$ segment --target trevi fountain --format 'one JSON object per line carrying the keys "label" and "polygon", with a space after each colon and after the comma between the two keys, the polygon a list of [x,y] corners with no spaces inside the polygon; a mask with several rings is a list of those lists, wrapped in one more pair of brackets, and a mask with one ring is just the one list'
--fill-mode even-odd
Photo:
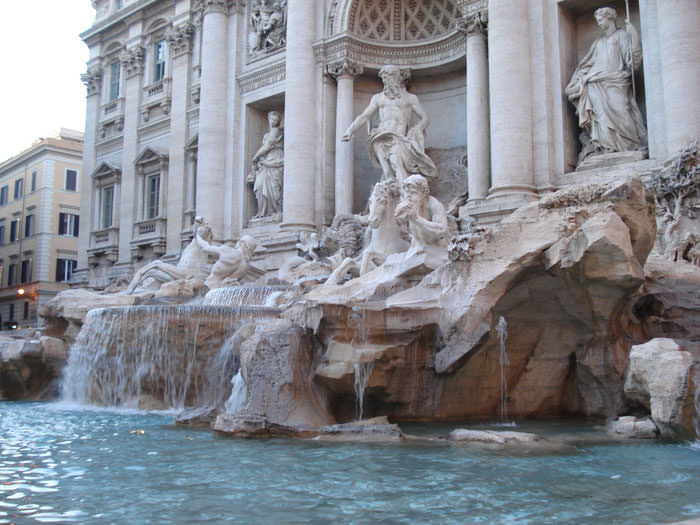
{"label": "trevi fountain", "polygon": [[[387,63],[376,70],[382,89],[367,98],[339,132],[339,144],[363,141],[357,146],[376,171],[361,212],[337,213],[325,227],[297,232],[294,245],[273,270],[259,263],[264,249],[253,234],[222,240],[203,210],[194,218],[187,242],[177,260],[155,259],[104,289],[74,288],[59,294],[42,310],[43,328],[28,338],[2,338],[0,368],[0,523],[41,522],[190,523],[199,521],[261,523],[397,522],[652,523],[700,518],[700,235],[700,153],[694,141],[651,167],[645,118],[635,98],[634,70],[643,67],[639,29],[613,9],[605,6],[584,11],[600,27],[560,91],[579,128],[577,166],[568,180],[502,214],[478,213],[487,200],[474,177],[477,158],[461,166],[470,184],[448,188],[425,140],[434,124],[420,97],[407,88],[411,70]],[[256,221],[282,216],[287,139],[280,111],[267,110],[268,128],[253,151],[246,183],[256,202]],[[275,33],[255,29],[251,52],[262,53],[279,44]],[[480,13],[472,24],[496,23]],[[257,17],[276,15],[272,6]]]}

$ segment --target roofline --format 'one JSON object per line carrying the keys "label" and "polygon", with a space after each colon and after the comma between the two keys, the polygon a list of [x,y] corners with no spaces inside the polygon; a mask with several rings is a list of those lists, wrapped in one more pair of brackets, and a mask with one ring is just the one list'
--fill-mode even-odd
{"label": "roofline", "polygon": [[42,153],[50,151],[76,157],[82,160],[83,147],[83,143],[54,137],[50,137],[40,139],[30,146],[16,155],[0,163],[0,175],[30,161],[32,159]]}

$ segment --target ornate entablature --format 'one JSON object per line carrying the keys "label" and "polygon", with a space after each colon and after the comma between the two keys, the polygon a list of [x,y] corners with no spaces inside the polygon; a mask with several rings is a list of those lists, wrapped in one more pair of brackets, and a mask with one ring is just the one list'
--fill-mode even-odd
{"label": "ornate entablature", "polygon": [[246,94],[268,86],[284,82],[286,75],[286,67],[284,62],[280,62],[252,72],[239,75],[238,80],[242,94]]}
{"label": "ornate entablature", "polygon": [[287,0],[253,0],[249,3],[249,10],[247,14],[248,38],[248,56],[250,61],[267,56],[272,53],[283,49],[286,44]]}
{"label": "ornate entablature", "polygon": [[463,57],[465,53],[465,36],[457,31],[453,30],[444,38],[412,45],[406,42],[400,43],[387,43],[383,44],[360,40],[346,34],[328,40],[316,46],[315,51],[317,61],[325,63],[332,63],[340,61],[345,58],[364,65],[365,67],[378,69],[387,64],[391,64],[414,69],[423,69],[442,65],[454,62]]}

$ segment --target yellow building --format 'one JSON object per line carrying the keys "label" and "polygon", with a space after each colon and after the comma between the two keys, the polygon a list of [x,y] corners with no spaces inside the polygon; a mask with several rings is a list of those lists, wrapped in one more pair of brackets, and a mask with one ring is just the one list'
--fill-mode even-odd
{"label": "yellow building", "polygon": [[0,164],[0,329],[21,328],[37,325],[37,307],[48,300],[59,291],[66,289],[77,260],[80,199],[79,193],[82,161],[83,133],[62,128],[56,137],[39,139],[27,149]]}

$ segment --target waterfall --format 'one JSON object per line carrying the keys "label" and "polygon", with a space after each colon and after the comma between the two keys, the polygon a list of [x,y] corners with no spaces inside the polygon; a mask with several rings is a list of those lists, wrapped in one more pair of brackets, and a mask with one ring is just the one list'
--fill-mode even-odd
{"label": "waterfall", "polygon": [[501,422],[507,422],[507,399],[508,397],[507,384],[505,372],[505,367],[510,365],[506,351],[507,329],[507,323],[503,316],[501,316],[496,326],[496,330],[498,335],[500,347],[499,361],[500,375],[500,416]]}
{"label": "waterfall", "polygon": [[238,367],[238,360],[232,348],[235,332],[243,323],[270,315],[255,308],[244,307],[188,306],[165,306],[159,305],[95,309],[89,312],[76,341],[71,348],[62,383],[62,398],[67,401],[84,404],[137,407],[142,396],[149,394],[170,408],[182,410],[186,407],[220,407],[228,395],[231,379]]}
{"label": "waterfall", "polygon": [[202,304],[206,305],[223,306],[248,306],[271,307],[275,307],[275,300],[286,291],[290,290],[290,286],[257,286],[244,285],[240,286],[236,286],[217,288],[208,292],[204,298]]}
{"label": "waterfall", "polygon": [[231,381],[232,387],[231,395],[225,404],[225,411],[230,414],[234,414],[244,409],[247,397],[247,388],[240,369],[238,371]]}
{"label": "waterfall", "polygon": [[374,363],[370,362],[366,363],[354,363],[354,387],[356,406],[357,420],[363,420],[364,396],[365,390],[374,367]]}

